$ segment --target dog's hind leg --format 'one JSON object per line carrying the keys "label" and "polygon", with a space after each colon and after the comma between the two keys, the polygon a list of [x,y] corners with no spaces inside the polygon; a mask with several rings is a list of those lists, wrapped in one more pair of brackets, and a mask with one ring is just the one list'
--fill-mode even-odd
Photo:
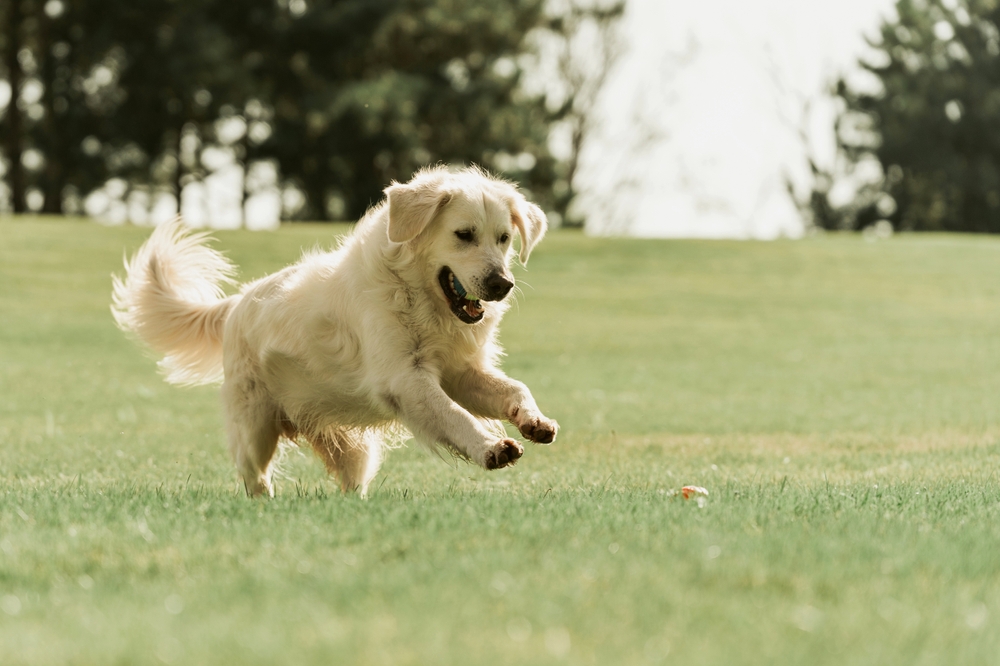
{"label": "dog's hind leg", "polygon": [[367,431],[348,431],[331,428],[318,435],[309,437],[309,441],[324,463],[329,473],[337,477],[344,492],[358,491],[362,496],[366,496],[368,487],[381,465],[383,444],[375,433]]}
{"label": "dog's hind leg", "polygon": [[277,411],[265,393],[251,380],[241,380],[231,381],[227,379],[222,388],[222,394],[230,450],[248,495],[253,496],[265,495],[273,496],[274,492],[271,481],[272,465],[281,432]]}

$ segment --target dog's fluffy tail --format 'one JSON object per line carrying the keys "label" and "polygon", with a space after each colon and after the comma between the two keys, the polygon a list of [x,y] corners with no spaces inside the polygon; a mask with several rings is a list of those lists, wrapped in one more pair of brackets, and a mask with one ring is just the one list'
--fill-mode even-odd
{"label": "dog's fluffy tail", "polygon": [[221,381],[223,377],[222,350],[223,328],[229,313],[240,297],[225,297],[221,285],[233,282],[234,266],[220,253],[206,246],[207,233],[192,233],[177,219],[160,225],[130,260],[125,260],[125,278],[113,276],[112,313],[120,329],[135,335],[155,351],[165,356],[158,365],[165,371],[167,382],[184,385],[204,384]]}

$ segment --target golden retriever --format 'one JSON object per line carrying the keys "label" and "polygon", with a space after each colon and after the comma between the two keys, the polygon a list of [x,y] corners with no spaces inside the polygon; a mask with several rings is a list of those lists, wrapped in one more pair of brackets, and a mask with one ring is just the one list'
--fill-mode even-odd
{"label": "golden retriever", "polygon": [[547,229],[546,216],[511,184],[473,167],[455,172],[439,167],[419,171],[409,183],[388,186],[385,200],[367,213],[335,251],[307,253],[298,263],[242,287],[238,294],[226,297],[221,289],[235,270],[228,260],[204,244],[205,234],[190,234],[179,221],[159,226],[125,266],[125,279],[114,277],[112,312],[120,329],[132,333],[165,358],[160,363],[172,384],[196,384],[220,381],[230,451],[249,495],[273,494],[272,471],[280,438],[308,440],[345,491],[366,492],[383,459],[387,434],[400,424],[426,445],[443,447],[487,469],[498,469],[515,463],[524,447],[506,435],[498,420],[511,421],[528,441],[550,444],[556,437],[558,424],[541,413],[527,387],[498,370],[497,325],[508,307],[512,287],[513,234],[520,234],[519,260],[524,263]]}

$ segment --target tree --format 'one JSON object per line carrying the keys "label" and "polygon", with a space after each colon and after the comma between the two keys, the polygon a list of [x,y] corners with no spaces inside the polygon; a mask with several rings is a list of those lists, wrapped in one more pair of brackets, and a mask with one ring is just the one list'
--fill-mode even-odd
{"label": "tree", "polygon": [[62,214],[67,197],[79,198],[102,184],[107,177],[104,161],[86,139],[99,132],[101,116],[88,106],[87,80],[91,77],[95,64],[104,56],[107,44],[102,42],[99,34],[92,33],[88,28],[101,20],[101,14],[92,3],[54,1],[34,2],[36,19],[33,51],[38,62],[37,74],[41,92],[39,119],[31,126],[30,141],[43,157],[43,164],[34,181],[43,196],[42,213]]}
{"label": "tree", "polygon": [[263,85],[274,111],[271,137],[259,147],[258,154],[276,158],[284,175],[307,195],[306,215],[319,220],[332,216],[357,217],[381,198],[382,189],[393,179],[404,180],[418,167],[430,164],[475,162],[500,171],[543,193],[552,188],[553,164],[546,145],[549,120],[540,97],[523,96],[519,88],[521,69],[516,57],[527,47],[525,35],[543,24],[543,0],[417,0],[329,2],[311,2],[300,14],[286,17],[277,58],[272,67],[262,67]]}
{"label": "tree", "polygon": [[97,29],[107,31],[112,46],[107,53],[108,65],[114,70],[111,105],[99,137],[106,148],[112,174],[136,183],[167,185],[179,202],[186,170],[200,176],[198,157],[185,164],[181,143],[188,128],[198,137],[211,136],[211,128],[226,100],[242,98],[245,86],[232,39],[216,15],[226,3],[215,0],[132,0],[108,3]]}
{"label": "tree", "polygon": [[[184,184],[207,174],[202,150],[221,141],[215,130],[228,119],[245,128],[237,144],[224,146],[246,168],[260,159],[276,163],[283,186],[297,188],[306,202],[297,215],[314,219],[355,218],[379,198],[389,181],[406,179],[417,167],[438,163],[478,163],[521,182],[535,199],[547,203],[560,168],[547,149],[552,115],[541,94],[527,94],[521,84],[524,53],[531,48],[531,34],[551,27],[544,0],[141,0],[16,0],[21,19],[8,8],[4,55],[19,65],[7,73],[18,92],[42,90],[38,100],[10,105],[4,119],[5,154],[14,166],[5,176],[16,192],[43,192],[45,211],[60,212],[67,201],[78,202],[112,178],[150,193],[171,191],[179,203]],[[24,171],[14,151],[29,151],[35,168]],[[31,85],[16,81],[23,73]]]}
{"label": "tree", "polygon": [[844,108],[837,125],[838,142],[854,171],[869,170],[873,162],[880,166],[880,177],[864,179],[853,204],[827,216],[826,226],[857,229],[883,217],[901,229],[1000,232],[1000,8],[994,0],[898,0],[895,16],[882,24],[878,38],[870,42],[875,52],[861,63],[874,86],[839,80],[835,91]]}
{"label": "tree", "polygon": [[22,72],[19,57],[23,41],[23,9],[22,0],[8,0],[4,18],[3,43],[3,60],[7,81],[10,87],[10,98],[3,118],[4,140],[4,150],[7,163],[6,174],[11,194],[11,204],[14,212],[21,213],[27,211],[26,198],[26,184],[24,168],[22,162],[23,151],[22,142],[22,117],[19,105],[22,77]]}
{"label": "tree", "polygon": [[563,0],[553,4],[549,30],[556,47],[554,56],[558,83],[549,96],[557,101],[553,117],[556,125],[566,133],[566,154],[561,166],[554,206],[564,225],[582,227],[583,221],[572,217],[570,207],[576,195],[574,184],[584,143],[593,131],[599,97],[609,74],[623,51],[623,43],[619,28],[625,8],[625,0]]}
{"label": "tree", "polygon": [[[12,91],[12,99],[4,114],[3,123],[7,135],[4,150],[8,165],[7,179],[12,193],[11,205],[15,212],[28,211],[27,193],[41,193],[41,203],[35,207],[46,213],[61,214],[68,197],[76,201],[105,182],[109,174],[99,138],[103,128],[116,126],[106,121],[120,99],[120,90],[113,85],[114,44],[105,23],[113,4],[103,7],[100,3],[83,0],[17,0],[19,20],[8,25],[5,36],[8,53],[6,72]],[[15,21],[11,4],[8,14],[9,21]]]}
{"label": "tree", "polygon": [[[222,20],[233,39],[250,82],[245,99],[237,106],[258,132],[248,131],[244,160],[275,159],[284,178],[294,184],[306,197],[300,216],[320,220],[346,215],[358,216],[367,206],[373,191],[358,186],[356,173],[371,164],[379,149],[379,137],[370,138],[352,117],[353,103],[348,97],[348,89],[369,77],[367,55],[373,32],[398,4],[398,0],[316,0],[279,6],[271,0],[257,0],[251,13],[238,5]],[[353,194],[360,204],[347,200]]]}

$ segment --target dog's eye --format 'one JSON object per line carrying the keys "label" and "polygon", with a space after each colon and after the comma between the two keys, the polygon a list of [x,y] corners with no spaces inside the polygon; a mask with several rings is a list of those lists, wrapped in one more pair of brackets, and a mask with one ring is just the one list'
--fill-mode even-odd
{"label": "dog's eye", "polygon": [[459,230],[454,233],[461,241],[466,242],[472,242],[474,239],[474,234],[472,230]]}
{"label": "dog's eye", "polygon": [[509,234],[505,233],[500,236],[499,241],[501,244],[505,244],[509,241],[510,237]]}

